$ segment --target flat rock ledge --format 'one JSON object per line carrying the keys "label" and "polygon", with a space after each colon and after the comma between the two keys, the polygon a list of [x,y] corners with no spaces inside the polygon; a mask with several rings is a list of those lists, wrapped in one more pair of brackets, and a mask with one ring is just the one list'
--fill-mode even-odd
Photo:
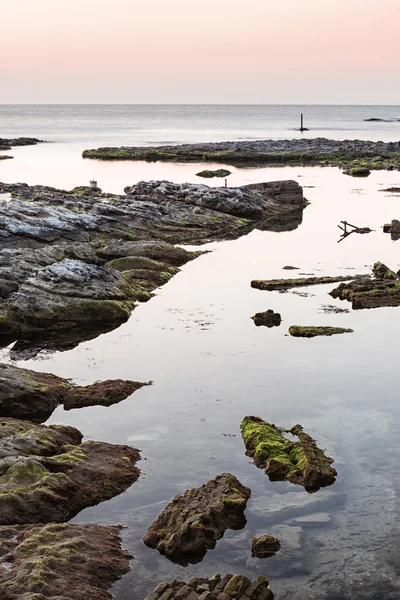
{"label": "flat rock ledge", "polygon": [[187,583],[183,581],[164,582],[159,584],[153,593],[147,596],[145,600],[228,600],[272,600],[275,596],[269,588],[269,582],[267,577],[260,576],[253,581],[242,575],[237,574],[235,575],[227,574],[224,576],[217,574],[210,579],[198,578],[192,578]]}
{"label": "flat rock ledge", "polygon": [[50,598],[61,600],[111,600],[112,594],[107,591],[116,580],[129,571],[131,554],[121,549],[120,538],[120,527],[91,524],[80,525],[63,523],[58,525],[53,523],[46,525],[36,525],[0,527],[0,597],[4,600],[46,600]]}
{"label": "flat rock ledge", "polygon": [[[322,487],[332,485],[335,481],[337,473],[331,466],[333,459],[326,456],[316,443],[303,429],[301,425],[297,425],[288,430],[279,428],[274,425],[264,421],[260,417],[248,416],[243,419],[241,426],[242,435],[246,448],[246,454],[254,459],[255,464],[260,468],[264,468],[271,481],[280,481],[287,480],[295,484],[302,485],[310,493],[317,491]],[[284,434],[289,434],[298,437],[298,441],[294,442],[286,438]]]}
{"label": "flat rock ledge", "polygon": [[327,284],[352,280],[356,278],[367,277],[367,275],[355,275],[351,276],[333,276],[311,277],[301,278],[283,279],[261,280],[251,280],[251,287],[256,289],[270,291],[284,291],[293,288],[310,286],[315,285]]}
{"label": "flat rock ledge", "polygon": [[330,336],[342,334],[347,333],[353,333],[353,329],[337,327],[325,326],[298,326],[297,325],[289,327],[289,334],[294,337],[309,338],[324,336]]}
{"label": "flat rock ledge", "polygon": [[139,477],[140,471],[135,464],[140,458],[139,451],[129,446],[110,444],[92,441],[82,442],[82,434],[73,427],[57,425],[45,426],[26,421],[7,418],[1,418],[0,423],[0,525],[28,524],[67,521],[87,507],[109,499],[124,491]]}
{"label": "flat rock ledge", "polygon": [[373,272],[374,278],[365,277],[360,279],[354,279],[347,283],[342,283],[336,288],[329,293],[332,297],[351,302],[353,310],[386,307],[393,307],[400,306],[400,279],[398,274],[393,271],[381,262],[376,262],[373,267]]}
{"label": "flat rock ledge", "polygon": [[259,558],[261,559],[270,557],[274,555],[280,550],[281,544],[279,538],[272,536],[268,534],[264,534],[257,537],[254,537],[252,541],[252,557]]}
{"label": "flat rock ledge", "polygon": [[65,410],[98,405],[103,406],[109,406],[125,399],[139,389],[149,383],[126,380],[109,380],[86,386],[73,385],[69,380],[46,373],[42,373],[20,368],[7,364],[0,364],[0,417],[9,417],[39,421],[46,421],[58,405],[63,405]]}
{"label": "flat rock ledge", "polygon": [[236,477],[228,472],[217,476],[199,488],[186,490],[183,496],[178,495],[171,500],[159,516],[150,526],[143,540],[146,545],[157,550],[172,561],[185,566],[190,563],[194,564],[200,562],[208,550],[214,548],[218,539],[222,538],[227,529],[240,530],[246,525],[244,513],[251,491],[240,483]]}

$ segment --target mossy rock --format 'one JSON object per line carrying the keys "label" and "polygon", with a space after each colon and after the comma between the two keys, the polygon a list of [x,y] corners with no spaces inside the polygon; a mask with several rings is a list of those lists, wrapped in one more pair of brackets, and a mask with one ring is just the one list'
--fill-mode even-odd
{"label": "mossy rock", "polygon": [[[279,428],[274,425],[264,421],[260,417],[248,416],[243,419],[241,426],[242,435],[246,448],[246,454],[254,459],[256,465],[265,470],[271,481],[280,481],[287,480],[295,484],[304,486],[307,491],[312,492],[316,491],[321,487],[329,486],[334,483],[337,473],[331,466],[333,459],[326,456],[322,450],[318,448],[315,441],[304,431],[301,425],[297,425],[288,430]],[[298,442],[291,441],[284,436],[288,433],[298,437]]]}
{"label": "mossy rock", "polygon": [[347,169],[343,171],[343,174],[349,175],[353,177],[368,177],[371,173],[370,169],[366,167],[352,167],[354,168]]}
{"label": "mossy rock", "polygon": [[204,178],[222,178],[227,177],[232,173],[228,170],[224,169],[220,169],[216,170],[204,170],[196,174],[196,176]]}
{"label": "mossy rock", "polygon": [[288,329],[291,336],[296,337],[311,338],[321,336],[329,336],[346,333],[351,333],[354,331],[351,329],[338,327],[322,326],[292,326]]}

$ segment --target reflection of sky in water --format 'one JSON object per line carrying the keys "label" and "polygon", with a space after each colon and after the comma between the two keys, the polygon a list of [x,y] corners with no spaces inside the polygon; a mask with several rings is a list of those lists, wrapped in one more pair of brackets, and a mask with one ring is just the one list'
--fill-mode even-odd
{"label": "reflection of sky in water", "polygon": [[[213,251],[186,265],[150,302],[139,306],[121,328],[65,352],[18,364],[87,382],[116,377],[155,381],[117,406],[55,412],[49,422],[76,425],[89,438],[111,442],[136,444],[142,449],[142,477],[127,492],[114,499],[82,512],[74,521],[123,522],[125,543],[135,555],[131,572],[114,587],[117,600],[143,597],[159,580],[225,571],[268,575],[278,599],[370,600],[400,598],[398,524],[399,375],[399,308],[333,314],[321,310],[326,305],[349,309],[350,305],[327,296],[333,286],[320,286],[283,293],[258,291],[250,287],[251,278],[298,277],[298,271],[283,271],[283,265],[295,265],[304,273],[333,275],[369,272],[374,261],[381,260],[398,270],[400,247],[381,231],[382,224],[400,215],[398,199],[378,190],[400,184],[400,173],[374,172],[368,179],[356,180],[342,175],[337,169],[305,168],[234,170],[236,183],[292,177],[308,187],[305,191],[311,204],[305,209],[301,226],[290,232],[255,231],[239,240],[206,245]],[[176,566],[140,541],[147,528],[168,500],[188,487],[198,486],[222,471],[231,471],[253,491],[247,510],[248,525],[244,531],[227,532],[214,551],[209,551],[201,564],[185,568]],[[334,459],[339,475],[336,484],[311,495],[290,483],[272,483],[245,455],[239,427],[245,414],[254,414],[288,428],[299,422]],[[296,340],[287,335],[289,325],[339,325],[355,329],[352,335]],[[275,557],[261,561],[251,558],[251,537],[261,531],[282,535],[282,550]],[[199,165],[144,165],[148,178],[192,179]],[[270,329],[254,326],[251,315],[270,308],[282,314],[282,326]],[[352,235],[338,245],[341,219],[376,230],[368,235]],[[130,165],[134,172],[143,166]]]}

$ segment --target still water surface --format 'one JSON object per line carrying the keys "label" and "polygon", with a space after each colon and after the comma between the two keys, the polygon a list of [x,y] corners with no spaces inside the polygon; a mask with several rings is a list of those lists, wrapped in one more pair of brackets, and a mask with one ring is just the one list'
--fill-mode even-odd
{"label": "still water surface", "polygon": [[[368,179],[357,180],[344,176],[337,168],[287,168],[236,170],[232,178],[237,184],[291,178],[302,184],[310,204],[304,211],[302,225],[290,232],[254,231],[241,239],[202,246],[211,252],[184,266],[179,274],[157,292],[151,302],[137,306],[128,322],[115,331],[62,353],[46,354],[17,365],[71,377],[82,384],[110,378],[130,378],[155,382],[118,405],[109,408],[97,407],[72,411],[56,410],[49,422],[69,424],[80,428],[87,439],[134,445],[142,449],[142,477],[125,494],[80,513],[74,522],[124,523],[124,544],[135,554],[131,571],[113,588],[117,600],[140,599],[165,578],[211,575],[218,571],[244,573],[251,577],[266,573],[278,600],[371,600],[400,598],[399,489],[399,444],[400,440],[399,375],[400,347],[398,340],[400,309],[392,308],[353,312],[349,304],[334,300],[327,294],[334,286],[317,286],[285,293],[259,291],[250,287],[251,279],[296,276],[300,273],[330,275],[368,272],[377,259],[398,270],[400,244],[381,232],[383,223],[400,216],[400,197],[380,191],[383,187],[400,186],[399,172],[373,172]],[[230,471],[253,491],[246,513],[248,521],[245,531],[227,532],[214,551],[209,551],[202,563],[183,569],[142,544],[141,537],[169,499],[188,488],[198,486],[222,471]],[[289,483],[273,483],[246,458],[239,425],[244,415],[256,415],[287,428],[299,422],[335,460],[338,477],[336,484],[311,495]],[[140,178],[194,181],[200,165],[139,164],[102,166],[102,179],[107,180],[106,169],[122,188]],[[334,325],[353,328],[355,333],[330,338],[298,339],[286,335],[289,325]],[[251,559],[251,537],[259,531],[280,535],[283,548],[275,557],[263,560]],[[283,322],[279,328],[256,328],[250,316],[271,308],[282,314]],[[367,235],[352,235],[338,245],[340,231],[337,226],[341,219],[375,230]],[[348,314],[324,314],[324,304],[350,309]],[[284,265],[296,265],[301,271],[282,271]],[[132,177],[121,176],[121,169],[132,168]]]}

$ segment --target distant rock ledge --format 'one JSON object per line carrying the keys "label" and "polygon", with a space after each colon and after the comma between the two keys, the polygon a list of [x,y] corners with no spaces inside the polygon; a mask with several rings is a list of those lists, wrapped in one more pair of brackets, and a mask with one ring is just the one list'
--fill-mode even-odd
{"label": "distant rock ledge", "polygon": [[152,147],[107,147],[84,150],[82,157],[103,160],[162,161],[167,162],[210,162],[241,166],[254,166],[291,164],[296,165],[308,164],[326,166],[339,166],[347,169],[358,167],[373,169],[400,169],[400,142],[378,142],[359,140],[349,140],[339,141],[323,138],[313,139],[267,140],[189,144]]}

